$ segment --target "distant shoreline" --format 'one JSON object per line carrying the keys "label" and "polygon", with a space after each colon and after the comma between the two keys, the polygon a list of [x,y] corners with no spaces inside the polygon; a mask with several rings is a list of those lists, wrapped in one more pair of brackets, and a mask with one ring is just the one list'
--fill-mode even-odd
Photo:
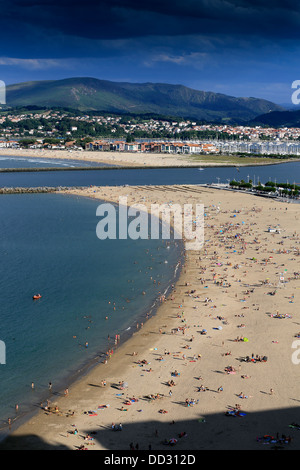
{"label": "distant shoreline", "polygon": [[18,149],[4,148],[0,150],[0,156],[5,156],[35,158],[63,159],[77,161],[85,161],[106,164],[126,168],[161,168],[218,167],[242,167],[272,165],[300,161],[300,159],[290,158],[282,159],[278,159],[267,157],[254,157],[252,156],[240,158],[238,156],[208,155],[199,156],[199,160],[195,160],[195,155],[151,153],[116,152],[77,150],[72,151],[63,150]]}

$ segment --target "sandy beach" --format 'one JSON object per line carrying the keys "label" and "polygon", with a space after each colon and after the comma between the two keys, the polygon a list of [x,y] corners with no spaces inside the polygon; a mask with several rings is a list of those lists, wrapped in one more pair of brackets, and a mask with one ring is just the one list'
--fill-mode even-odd
{"label": "sandy beach", "polygon": [[111,165],[131,167],[141,166],[142,167],[197,167],[201,166],[205,167],[220,166],[234,166],[238,164],[240,166],[272,164],[286,162],[290,160],[276,160],[269,158],[250,156],[245,159],[239,158],[235,156],[197,155],[164,154],[130,152],[119,152],[76,150],[22,149],[0,148],[0,156],[14,156],[36,158],[47,158],[94,162],[98,164],[101,163]]}
{"label": "sandy beach", "polygon": [[167,166],[199,166],[199,162],[194,161],[186,155],[176,155],[154,154],[122,152],[108,152],[80,150],[74,150],[70,151],[66,150],[28,149],[7,149],[0,149],[0,155],[6,156],[21,156],[35,158],[49,158],[84,161],[89,161],[97,163],[102,163],[121,166],[138,166],[136,165],[147,166],[149,165],[162,167]]}
{"label": "sandy beach", "polygon": [[[132,338],[116,347],[106,363],[100,363],[65,391],[53,389],[49,394],[49,409],[41,409],[28,421],[17,429],[12,425],[9,437],[0,449],[125,450],[132,448],[143,450],[267,450],[273,448],[300,449],[300,432],[292,423],[300,425],[299,361],[297,351],[300,347],[300,322],[296,308],[299,298],[299,205],[283,203],[250,195],[195,186],[147,186],[141,187],[93,187],[80,191],[71,190],[67,193],[118,202],[120,196],[128,196],[128,204],[141,202],[149,207],[151,203],[190,204],[202,203],[205,207],[205,244],[200,251],[187,250],[185,263],[179,280],[168,298],[163,299],[156,315],[139,325]],[[277,228],[275,232],[269,232],[268,227]]]}

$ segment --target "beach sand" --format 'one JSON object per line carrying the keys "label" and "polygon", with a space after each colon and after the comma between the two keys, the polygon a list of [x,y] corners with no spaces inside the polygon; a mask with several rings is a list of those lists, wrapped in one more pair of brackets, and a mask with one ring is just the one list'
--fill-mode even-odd
{"label": "beach sand", "polygon": [[290,159],[280,160],[272,158],[250,156],[247,158],[239,158],[235,156],[228,155],[228,157],[213,155],[203,155],[169,154],[160,153],[126,152],[74,150],[42,149],[22,149],[0,148],[0,156],[14,156],[34,158],[48,158],[68,160],[93,162],[96,164],[102,163],[108,165],[112,165],[124,167],[193,167],[237,166],[241,166],[273,164],[291,161],[295,161],[295,159],[289,160]]}
{"label": "beach sand", "polygon": [[[117,202],[120,196],[128,196],[128,204],[141,202],[149,207],[151,203],[190,204],[203,203],[205,207],[205,244],[201,251],[186,250],[186,260],[179,279],[172,293],[159,307],[157,314],[140,326],[130,339],[117,347],[106,364],[99,364],[70,387],[66,396],[53,385],[53,392],[49,396],[52,409],[57,405],[59,412],[40,411],[18,429],[12,428],[9,437],[0,449],[48,449],[129,450],[131,446],[144,450],[214,450],[223,449],[264,450],[272,448],[300,449],[300,434],[298,429],[288,427],[292,423],[300,423],[300,400],[297,352],[298,345],[293,344],[300,329],[300,322],[296,308],[300,296],[298,275],[299,270],[299,204],[289,204],[232,191],[217,190],[196,186],[143,187],[92,187],[82,191],[69,191],[69,193]],[[244,361],[251,356],[267,357],[267,361]],[[266,435],[277,437],[277,442],[256,439]],[[278,442],[281,435],[291,436],[291,442]],[[268,233],[269,226],[280,228],[280,233]],[[177,443],[170,448],[169,439],[176,439]],[[239,415],[227,413],[239,409]],[[229,366],[233,373],[226,373]],[[173,379],[174,386],[167,384]],[[123,388],[117,385],[126,382]],[[176,370],[180,375],[172,376]],[[122,430],[116,430],[121,423]]]}
{"label": "beach sand", "polygon": [[[5,149],[0,148],[0,156],[14,156],[36,158],[48,158],[95,162],[96,164],[101,163],[120,166],[156,166],[160,167],[169,166],[194,166],[198,167],[201,162],[195,161],[187,155],[160,154],[150,153],[152,154],[129,152],[119,152],[76,150],[68,151],[70,150],[28,149]],[[226,161],[223,165],[226,166]]]}

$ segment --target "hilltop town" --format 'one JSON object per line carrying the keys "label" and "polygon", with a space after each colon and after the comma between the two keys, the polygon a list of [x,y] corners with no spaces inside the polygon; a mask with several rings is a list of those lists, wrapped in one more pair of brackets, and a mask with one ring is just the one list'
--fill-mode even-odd
{"label": "hilltop town", "polygon": [[25,109],[0,111],[0,148],[22,148],[75,149],[111,151],[200,154],[234,154],[277,155],[300,156],[300,128],[276,128],[260,126],[249,126],[208,123],[186,119],[159,116],[137,115],[118,115],[92,112],[88,114],[71,110],[50,109],[38,110]]}

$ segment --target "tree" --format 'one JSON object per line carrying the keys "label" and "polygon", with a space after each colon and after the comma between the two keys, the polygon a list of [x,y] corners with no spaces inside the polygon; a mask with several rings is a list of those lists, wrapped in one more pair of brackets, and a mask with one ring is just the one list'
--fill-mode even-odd
{"label": "tree", "polygon": [[126,142],[128,143],[135,142],[135,139],[133,135],[129,134],[127,134],[126,138]]}
{"label": "tree", "polygon": [[27,147],[36,143],[35,139],[30,139],[31,138],[27,139],[21,139],[19,142],[20,146],[23,147],[27,148]]}

